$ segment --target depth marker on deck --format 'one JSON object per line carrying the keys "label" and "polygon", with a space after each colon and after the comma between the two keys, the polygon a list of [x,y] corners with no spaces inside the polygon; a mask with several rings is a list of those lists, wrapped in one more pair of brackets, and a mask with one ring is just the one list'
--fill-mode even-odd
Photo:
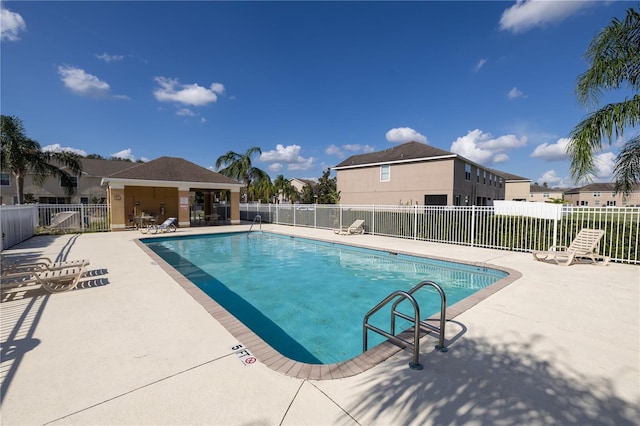
{"label": "depth marker on deck", "polygon": [[234,352],[240,361],[244,366],[249,366],[254,364],[258,362],[257,358],[252,354],[241,344],[238,344],[230,348]]}

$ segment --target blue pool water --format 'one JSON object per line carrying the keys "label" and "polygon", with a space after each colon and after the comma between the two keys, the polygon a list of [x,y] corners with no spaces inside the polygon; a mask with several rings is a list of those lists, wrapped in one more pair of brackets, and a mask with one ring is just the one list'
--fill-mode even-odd
{"label": "blue pool water", "polygon": [[[505,272],[472,266],[318,241],[259,232],[236,233],[145,239],[144,243],[284,356],[301,362],[327,364],[348,360],[362,353],[362,323],[365,313],[395,290],[408,290],[421,281],[430,280],[439,284],[444,290],[450,305],[506,276]],[[422,320],[440,311],[440,299],[435,290],[425,287],[415,295],[420,305]],[[383,310],[371,317],[371,324],[389,331],[389,310]],[[376,333],[369,332],[369,348],[385,340]],[[398,322],[398,331],[411,324]],[[409,303],[404,301],[407,314],[412,312]]]}

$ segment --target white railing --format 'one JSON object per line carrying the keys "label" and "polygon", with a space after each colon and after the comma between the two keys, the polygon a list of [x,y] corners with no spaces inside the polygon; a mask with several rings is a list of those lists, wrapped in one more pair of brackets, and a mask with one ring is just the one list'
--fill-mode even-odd
{"label": "white railing", "polygon": [[34,205],[0,206],[0,207],[0,232],[2,236],[1,250],[3,250],[24,241],[34,235],[38,217],[37,210]]}
{"label": "white railing", "polygon": [[259,213],[263,222],[326,229],[338,228],[349,225],[358,219],[365,219],[365,231],[370,234],[418,240],[518,251],[546,250],[553,245],[568,245],[581,228],[604,229],[605,237],[600,246],[600,254],[608,256],[614,261],[640,264],[639,244],[640,240],[640,207],[592,207],[548,206],[541,209],[540,203],[502,202],[495,206],[377,206],[290,204],[240,204],[241,219],[251,221]]}
{"label": "white railing", "polygon": [[110,209],[108,205],[104,204],[36,204],[38,211],[38,223],[37,232],[89,232],[110,231]]}

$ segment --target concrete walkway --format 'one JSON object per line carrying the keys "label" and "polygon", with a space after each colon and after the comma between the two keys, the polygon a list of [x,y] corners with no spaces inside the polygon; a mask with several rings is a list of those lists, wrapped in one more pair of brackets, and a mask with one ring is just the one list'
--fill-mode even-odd
{"label": "concrete walkway", "polygon": [[[414,425],[473,424],[517,425],[584,424],[637,425],[640,418],[640,267],[620,264],[559,266],[533,261],[531,254],[369,236],[339,236],[325,230],[262,225],[265,230],[472,262],[479,262],[520,271],[522,277],[447,323],[448,354],[434,351],[434,337],[424,337],[421,348],[422,371],[408,369],[412,351],[405,350],[360,375],[336,380],[313,380],[288,377],[259,362],[246,367],[232,348],[240,343],[133,241],[143,235],[136,231],[35,237],[3,253],[5,257],[45,255],[62,259],[90,258],[90,273],[75,291],[51,295],[38,289],[24,293],[3,293],[1,308],[1,421],[2,425],[35,424],[136,424],[296,425],[309,424]],[[242,226],[178,230],[178,235],[248,229]]]}

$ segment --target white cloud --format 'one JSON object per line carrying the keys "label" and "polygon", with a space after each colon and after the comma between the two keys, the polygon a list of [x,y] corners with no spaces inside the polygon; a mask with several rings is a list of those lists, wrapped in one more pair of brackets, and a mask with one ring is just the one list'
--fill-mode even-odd
{"label": "white cloud", "polygon": [[390,142],[399,143],[403,143],[413,141],[424,143],[428,143],[426,136],[423,135],[411,128],[405,127],[399,128],[394,128],[390,130],[386,133],[386,139]]}
{"label": "white cloud", "polygon": [[82,69],[69,66],[58,66],[58,72],[65,86],[76,94],[83,96],[98,97],[108,97],[111,89],[109,85],[95,76],[87,73]]}
{"label": "white cloud", "polygon": [[538,0],[517,0],[516,4],[505,10],[502,15],[500,21],[500,29],[519,33],[527,31],[535,27],[547,25],[547,24],[560,22],[580,9],[590,6],[594,2],[584,1],[560,1]]}
{"label": "white cloud", "polygon": [[179,108],[176,113],[179,116],[194,116],[196,115],[191,109],[187,108]]}
{"label": "white cloud", "polygon": [[571,139],[568,138],[561,138],[554,144],[545,143],[538,145],[530,156],[534,158],[540,158],[547,161],[560,161],[566,159],[566,148]]}
{"label": "white cloud", "polygon": [[339,147],[333,144],[325,149],[325,154],[339,157],[340,158],[344,158],[346,155],[345,151],[349,151],[351,153],[360,153],[358,152],[366,153],[375,151],[375,148],[369,145],[351,144],[346,144]]}
{"label": "white cloud", "polygon": [[272,171],[273,172],[278,172],[282,170],[283,169],[283,165],[280,163],[273,163],[268,166],[268,170]]}
{"label": "white cloud", "polygon": [[475,66],[474,69],[476,72],[480,70],[486,63],[489,60],[485,58],[481,58]]}
{"label": "white cloud", "polygon": [[115,153],[110,154],[110,157],[114,157],[122,159],[127,159],[132,161],[136,161],[136,157],[132,154],[132,150],[133,149],[129,148]]}
{"label": "white cloud", "polygon": [[616,154],[609,152],[604,153],[600,154],[594,156],[594,165],[596,169],[593,179],[594,181],[603,182],[610,182],[613,180],[612,176],[616,161]]}
{"label": "white cloud", "polygon": [[493,159],[493,163],[503,163],[508,161],[509,160],[509,156],[505,153],[498,153]]}
{"label": "white cloud", "polygon": [[343,148],[348,151],[353,152],[360,152],[367,153],[375,151],[375,148],[369,145],[351,144],[345,144],[347,145],[343,145]]}
{"label": "white cloud", "polygon": [[96,54],[95,57],[107,63],[120,61],[123,60],[124,56],[122,55],[113,55],[107,54],[106,52],[100,55]]}
{"label": "white cloud", "polygon": [[69,152],[77,154],[81,156],[86,156],[87,154],[85,151],[80,149],[68,147],[63,147],[59,144],[53,144],[42,147],[42,151],[49,152]]}
{"label": "white cloud", "polygon": [[484,165],[488,165],[499,162],[505,162],[508,158],[506,152],[512,149],[522,147],[526,145],[527,139],[526,135],[520,138],[514,135],[503,135],[494,139],[490,133],[483,133],[481,130],[477,129],[472,131],[469,131],[467,135],[457,138],[451,145],[450,151],[473,161]]}
{"label": "white cloud", "polygon": [[526,98],[526,97],[522,91],[516,87],[515,86],[509,91],[508,96],[508,98],[511,99],[521,98]]}
{"label": "white cloud", "polygon": [[[287,165],[287,170],[307,170],[314,166],[313,165],[315,160],[313,157],[305,158],[300,155],[301,147],[298,145],[290,145],[285,147],[281,144],[277,144],[276,149],[274,150],[263,152],[260,157],[260,161],[268,163],[283,163]],[[280,164],[278,167],[282,168]]]}
{"label": "white cloud", "polygon": [[568,187],[572,186],[569,179],[560,177],[555,170],[549,170],[545,172],[538,180],[534,181],[540,185],[542,185],[546,182],[549,187]]}
{"label": "white cloud", "polygon": [[22,17],[22,16],[3,7],[0,5],[0,40],[15,41],[20,40],[20,32],[26,31],[27,27],[25,22]]}
{"label": "white cloud", "polygon": [[224,94],[224,85],[217,83],[212,83],[209,88],[204,87],[196,84],[188,84],[184,85],[179,83],[177,79],[171,79],[163,77],[155,77],[154,81],[160,86],[154,90],[154,95],[159,102],[175,102],[181,104],[196,106],[203,106],[217,101],[218,95]]}

